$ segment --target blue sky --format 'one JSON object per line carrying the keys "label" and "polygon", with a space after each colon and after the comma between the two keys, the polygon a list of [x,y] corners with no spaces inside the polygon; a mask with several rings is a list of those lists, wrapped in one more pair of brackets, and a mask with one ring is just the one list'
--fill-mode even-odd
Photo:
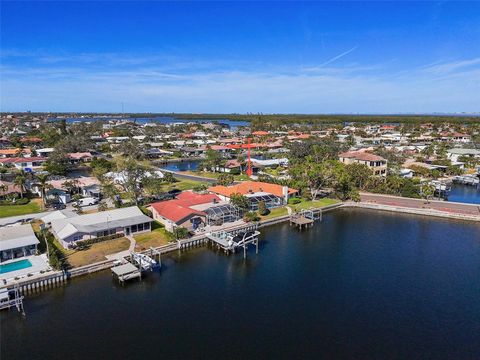
{"label": "blue sky", "polygon": [[93,2],[25,2],[1,1],[0,84],[1,111],[92,111],[119,112],[123,101],[126,112],[295,113],[381,113],[480,112],[480,2],[275,2]]}

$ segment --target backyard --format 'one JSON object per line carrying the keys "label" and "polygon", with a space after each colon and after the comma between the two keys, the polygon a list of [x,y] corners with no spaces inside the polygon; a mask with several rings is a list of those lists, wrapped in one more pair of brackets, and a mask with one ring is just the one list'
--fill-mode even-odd
{"label": "backyard", "polygon": [[324,198],[323,199],[315,200],[314,201],[310,200],[301,199],[301,202],[297,204],[289,204],[288,206],[293,209],[291,210],[298,211],[305,210],[307,209],[318,208],[327,206],[335,204],[340,202],[340,201],[336,199]]}
{"label": "backyard", "polygon": [[41,199],[32,199],[29,203],[22,205],[0,205],[0,218],[30,214],[31,213],[38,213],[43,211],[43,205]]}
{"label": "backyard", "polygon": [[66,259],[71,267],[77,267],[101,261],[106,260],[105,256],[129,249],[130,241],[126,238],[122,237],[97,243],[90,245],[85,250],[65,249],[55,240],[58,249],[60,249],[64,254]]}
{"label": "backyard", "polygon": [[151,232],[134,235],[134,238],[136,242],[136,247],[134,248],[138,251],[142,251],[150,248],[151,247],[157,247],[166,244],[173,239],[173,235],[167,231],[165,229],[161,224],[157,222],[152,222],[152,230]]}

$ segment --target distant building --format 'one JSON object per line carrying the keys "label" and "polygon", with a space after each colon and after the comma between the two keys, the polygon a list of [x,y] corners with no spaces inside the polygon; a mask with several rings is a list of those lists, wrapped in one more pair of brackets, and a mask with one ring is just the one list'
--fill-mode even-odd
{"label": "distant building", "polygon": [[386,176],[387,172],[387,160],[380,156],[370,153],[362,151],[352,151],[339,154],[339,160],[343,163],[348,165],[354,163],[364,164],[371,169],[374,175],[382,176]]}
{"label": "distant building", "polygon": [[9,158],[0,158],[0,166],[7,166],[9,163],[19,170],[36,169],[40,167],[45,163],[46,159],[42,157],[13,157]]}
{"label": "distant building", "polygon": [[480,159],[480,150],[474,149],[454,148],[449,150],[448,149],[447,154],[448,158],[453,162],[451,163],[455,163],[459,162],[459,158],[462,157],[467,157]]}

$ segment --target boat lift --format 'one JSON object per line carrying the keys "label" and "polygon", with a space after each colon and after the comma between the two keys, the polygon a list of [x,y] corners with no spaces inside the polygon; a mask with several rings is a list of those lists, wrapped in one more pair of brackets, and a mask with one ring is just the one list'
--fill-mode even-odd
{"label": "boat lift", "polygon": [[247,254],[247,247],[251,244],[256,245],[256,254],[258,254],[258,237],[261,233],[256,228],[248,230],[243,231],[239,231],[235,234],[224,231],[219,231],[206,234],[207,238],[227,253],[231,252],[235,254],[236,248],[243,248],[244,258],[246,258]]}
{"label": "boat lift", "polygon": [[21,296],[18,285],[15,285],[13,289],[9,289],[5,288],[0,290],[0,310],[7,309],[14,307],[16,307],[18,311],[25,317],[25,313],[23,303],[24,296]]}

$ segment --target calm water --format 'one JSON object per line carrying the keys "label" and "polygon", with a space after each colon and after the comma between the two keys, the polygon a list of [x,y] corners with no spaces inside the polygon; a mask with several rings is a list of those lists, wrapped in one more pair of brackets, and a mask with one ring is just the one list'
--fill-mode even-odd
{"label": "calm water", "polygon": [[[137,123],[142,124],[153,122],[156,122],[162,124],[183,123],[196,122],[200,123],[217,122],[220,124],[227,125],[233,129],[242,126],[250,127],[250,123],[247,121],[235,121],[228,119],[179,119],[172,117],[154,117],[150,118],[137,118]],[[86,119],[78,118],[67,118],[67,123],[81,122],[100,121],[106,121],[111,120],[104,118],[84,118]],[[133,118],[131,119],[125,119],[128,120],[134,120]],[[53,118],[49,120],[57,120]]]}
{"label": "calm water", "polygon": [[177,162],[171,162],[163,164],[162,163],[160,167],[171,171],[193,171],[197,170],[200,163],[200,161],[198,160],[187,160],[189,161]]}
{"label": "calm water", "polygon": [[480,187],[462,185],[460,184],[453,184],[452,189],[448,197],[448,201],[461,202],[467,203],[480,204]]}
{"label": "calm water", "polygon": [[480,358],[480,224],[450,221],[369,211],[344,210],[326,215],[322,223],[300,233],[286,224],[263,229],[263,240],[259,256],[252,251],[245,262],[241,254],[226,256],[209,249],[199,249],[166,259],[162,273],[153,273],[141,282],[133,282],[123,288],[117,285],[107,273],[73,281],[69,286],[27,299],[25,321],[16,312],[2,313],[1,343],[2,359],[84,359],[88,358],[111,359],[205,359],[336,358],[422,358],[449,359]]}

